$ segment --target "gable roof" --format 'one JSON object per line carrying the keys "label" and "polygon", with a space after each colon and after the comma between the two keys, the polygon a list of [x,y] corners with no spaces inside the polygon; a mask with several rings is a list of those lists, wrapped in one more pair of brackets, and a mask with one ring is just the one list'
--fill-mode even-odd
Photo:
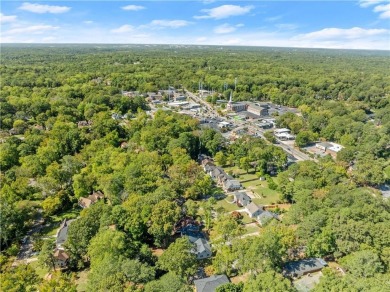
{"label": "gable roof", "polygon": [[62,250],[56,249],[53,255],[55,259],[61,260],[63,261],[67,261],[69,259],[69,255],[64,251]]}
{"label": "gable roof", "polygon": [[228,189],[231,188],[239,188],[241,187],[241,183],[237,180],[234,180],[228,179],[223,182],[224,183],[224,187]]}
{"label": "gable roof", "polygon": [[97,192],[93,192],[92,194],[85,198],[86,197],[82,197],[79,199],[79,203],[82,207],[87,208],[91,206],[91,205],[95,203],[99,200],[104,198],[104,194],[102,192],[98,191]]}
{"label": "gable roof", "polygon": [[254,214],[259,211],[262,211],[262,207],[257,206],[255,203],[252,202],[246,206],[247,211],[253,215]]}
{"label": "gable roof", "polygon": [[213,275],[207,278],[196,280],[194,282],[196,289],[197,292],[213,292],[217,289],[216,288],[226,283],[229,283],[229,280],[226,275]]}
{"label": "gable roof", "polygon": [[203,253],[205,251],[212,253],[211,252],[211,248],[208,242],[203,238],[199,238],[194,242],[195,248],[195,250],[194,250],[196,254]]}
{"label": "gable roof", "polygon": [[295,261],[287,263],[286,264],[283,269],[283,273],[287,276],[294,277],[299,277],[308,273],[318,271],[320,270],[328,264],[325,261],[320,258],[307,258],[309,259],[304,259],[299,261]]}
{"label": "gable roof", "polygon": [[242,204],[243,205],[245,206],[251,203],[251,199],[247,194],[246,192],[236,192],[235,191],[234,196],[236,200],[236,201],[240,201]]}
{"label": "gable roof", "polygon": [[269,220],[275,218],[275,219],[279,219],[277,214],[274,213],[267,210],[266,211],[262,211],[257,217],[257,219],[261,225],[262,225],[268,221]]}

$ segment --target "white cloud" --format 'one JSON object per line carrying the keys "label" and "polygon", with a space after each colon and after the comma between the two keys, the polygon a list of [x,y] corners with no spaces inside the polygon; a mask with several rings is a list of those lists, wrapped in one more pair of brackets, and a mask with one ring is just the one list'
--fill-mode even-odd
{"label": "white cloud", "polygon": [[34,26],[20,27],[14,28],[9,30],[3,33],[10,35],[17,34],[41,34],[47,31],[56,30],[60,27],[48,25],[32,25]]}
{"label": "white cloud", "polygon": [[279,20],[283,18],[283,16],[281,15],[277,15],[279,16],[269,17],[265,18],[264,21],[269,22],[274,22]]}
{"label": "white cloud", "polygon": [[231,16],[237,16],[246,14],[250,12],[254,7],[252,6],[248,6],[228,5],[223,5],[218,7],[210,9],[203,9],[200,11],[206,14],[204,15],[198,16],[194,16],[195,19],[210,19],[208,18],[217,19],[222,19],[227,18]]}
{"label": "white cloud", "polygon": [[380,18],[385,19],[390,18],[390,4],[386,4],[388,5],[379,5],[374,8],[374,12],[380,12]]}
{"label": "white cloud", "polygon": [[134,31],[134,27],[130,25],[123,25],[118,28],[114,29],[111,30],[112,33],[126,33]]}
{"label": "white cloud", "polygon": [[16,15],[5,15],[2,13],[0,13],[0,23],[5,23],[12,22],[16,21],[17,17]]}
{"label": "white cloud", "polygon": [[245,25],[243,24],[238,24],[234,26],[227,24],[229,23],[225,23],[221,25],[215,27],[213,31],[217,34],[225,34],[233,32],[237,30],[237,28],[242,27]]}
{"label": "white cloud", "polygon": [[49,13],[56,14],[68,12],[71,8],[66,6],[62,6],[44,5],[31,3],[27,2],[24,2],[19,8],[19,9],[35,13],[43,14],[44,13]]}
{"label": "white cloud", "polygon": [[359,2],[360,6],[365,8],[370,6],[373,5],[379,4],[380,3],[385,1],[383,0],[360,0]]}
{"label": "white cloud", "polygon": [[144,6],[134,5],[129,5],[121,7],[123,10],[130,11],[137,11],[145,9],[145,7]]}
{"label": "white cloud", "polygon": [[87,20],[82,22],[85,24],[93,24],[94,22],[95,21]]}
{"label": "white cloud", "polygon": [[316,40],[339,39],[356,39],[368,37],[372,36],[383,35],[388,34],[390,31],[386,29],[366,29],[358,27],[354,27],[349,29],[333,28],[326,28],[318,31],[312,32],[305,34],[301,34],[295,37],[298,41],[299,39],[303,40]]}
{"label": "white cloud", "polygon": [[[373,8],[373,12],[379,12],[379,18],[384,19],[390,18],[390,4],[381,4],[384,3],[388,3],[388,0],[360,0],[359,4],[360,4],[361,7],[366,8],[372,6],[376,6]],[[382,5],[377,5],[380,4]]]}
{"label": "white cloud", "polygon": [[149,25],[149,26],[157,28],[178,28],[187,26],[193,23],[190,22],[185,20],[153,20]]}

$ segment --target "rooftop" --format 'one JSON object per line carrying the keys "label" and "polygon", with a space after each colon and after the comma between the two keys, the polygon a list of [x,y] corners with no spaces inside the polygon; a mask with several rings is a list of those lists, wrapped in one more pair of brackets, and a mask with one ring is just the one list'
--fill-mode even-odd
{"label": "rooftop", "polygon": [[217,290],[215,289],[224,284],[229,283],[229,280],[226,275],[213,275],[207,278],[196,280],[194,282],[196,289],[197,292],[213,292]]}
{"label": "rooftop", "polygon": [[298,261],[290,262],[285,265],[283,269],[283,274],[290,277],[300,277],[306,274],[321,270],[321,269],[327,265],[327,263],[323,260],[319,258],[309,258],[302,260]]}

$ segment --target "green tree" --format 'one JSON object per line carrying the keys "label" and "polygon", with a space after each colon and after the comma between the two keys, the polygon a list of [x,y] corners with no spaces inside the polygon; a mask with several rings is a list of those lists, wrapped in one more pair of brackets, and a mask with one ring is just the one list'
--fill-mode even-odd
{"label": "green tree", "polygon": [[217,165],[223,166],[226,165],[227,161],[227,157],[225,155],[222,151],[220,151],[215,154],[214,159],[216,161]]}
{"label": "green tree", "polygon": [[306,146],[311,143],[312,143],[317,140],[317,135],[314,133],[310,131],[300,131],[296,136],[295,143],[298,147],[302,147]]}
{"label": "green tree", "polygon": [[39,263],[41,266],[46,267],[50,272],[50,270],[55,268],[55,263],[54,254],[55,243],[51,240],[45,240],[43,243],[41,250],[38,257]]}
{"label": "green tree", "polygon": [[168,273],[164,275],[159,279],[154,281],[149,282],[145,285],[144,290],[146,292],[192,292],[193,290],[191,287],[186,284],[185,280],[173,273]]}
{"label": "green tree", "polygon": [[362,250],[353,253],[341,259],[340,262],[347,270],[350,273],[357,278],[366,278],[373,277],[377,273],[383,272],[384,268],[382,263],[377,253],[373,251],[369,250]]}
{"label": "green tree", "polygon": [[264,291],[285,291],[292,292],[296,291],[289,280],[285,278],[280,274],[273,271],[269,271],[264,273],[261,273],[250,279],[244,286],[244,292]]}
{"label": "green tree", "polygon": [[18,265],[17,267],[7,270],[2,273],[1,280],[1,290],[7,292],[23,292],[34,291],[35,285],[39,283],[38,276],[33,268],[29,265]]}
{"label": "green tree", "polygon": [[218,287],[217,286],[216,292],[242,292],[244,287],[244,286],[243,282],[238,283],[240,284],[228,283],[224,284]]}
{"label": "green tree", "polygon": [[61,207],[63,206],[59,196],[48,196],[42,203],[42,208],[45,215],[45,216],[49,216],[53,215],[60,210]]}
{"label": "green tree", "polygon": [[224,243],[228,241],[231,241],[233,238],[238,237],[244,233],[244,230],[242,226],[231,214],[229,214],[225,215],[219,216],[215,223],[214,222],[212,237],[214,243],[216,243],[220,242]]}
{"label": "green tree", "polygon": [[251,169],[250,161],[248,157],[244,157],[240,158],[240,168],[244,169],[248,174],[250,167]]}
{"label": "green tree", "polygon": [[264,136],[269,142],[274,143],[276,142],[276,139],[272,131],[266,131],[265,133],[264,131]]}
{"label": "green tree", "polygon": [[55,272],[55,274],[54,272],[49,280],[47,280],[43,281],[38,287],[38,291],[47,292],[75,292],[77,291],[76,286],[73,279],[68,275],[64,274],[60,272]]}
{"label": "green tree", "polygon": [[158,266],[162,269],[173,273],[183,278],[193,274],[196,272],[197,262],[195,254],[191,251],[193,247],[192,245],[186,237],[183,237],[178,239],[168,247],[168,249],[159,257],[158,262]]}
{"label": "green tree", "polygon": [[154,237],[156,244],[160,246],[162,245],[165,246],[167,238],[171,235],[174,225],[180,217],[181,211],[179,207],[175,202],[171,202],[167,200],[162,200],[153,207],[150,219],[151,219],[151,224],[148,230]]}

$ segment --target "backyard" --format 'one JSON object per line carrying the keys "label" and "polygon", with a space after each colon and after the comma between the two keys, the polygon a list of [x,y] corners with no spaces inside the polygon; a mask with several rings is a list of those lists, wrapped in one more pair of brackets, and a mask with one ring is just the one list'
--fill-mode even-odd
{"label": "backyard", "polygon": [[276,204],[280,199],[279,193],[275,190],[271,190],[268,186],[268,181],[260,181],[258,176],[253,172],[247,173],[243,170],[235,166],[233,167],[228,167],[224,168],[226,173],[230,173],[236,176],[236,177],[241,183],[245,189],[254,193],[255,199],[253,199],[253,202],[260,205],[269,205],[274,203]]}

